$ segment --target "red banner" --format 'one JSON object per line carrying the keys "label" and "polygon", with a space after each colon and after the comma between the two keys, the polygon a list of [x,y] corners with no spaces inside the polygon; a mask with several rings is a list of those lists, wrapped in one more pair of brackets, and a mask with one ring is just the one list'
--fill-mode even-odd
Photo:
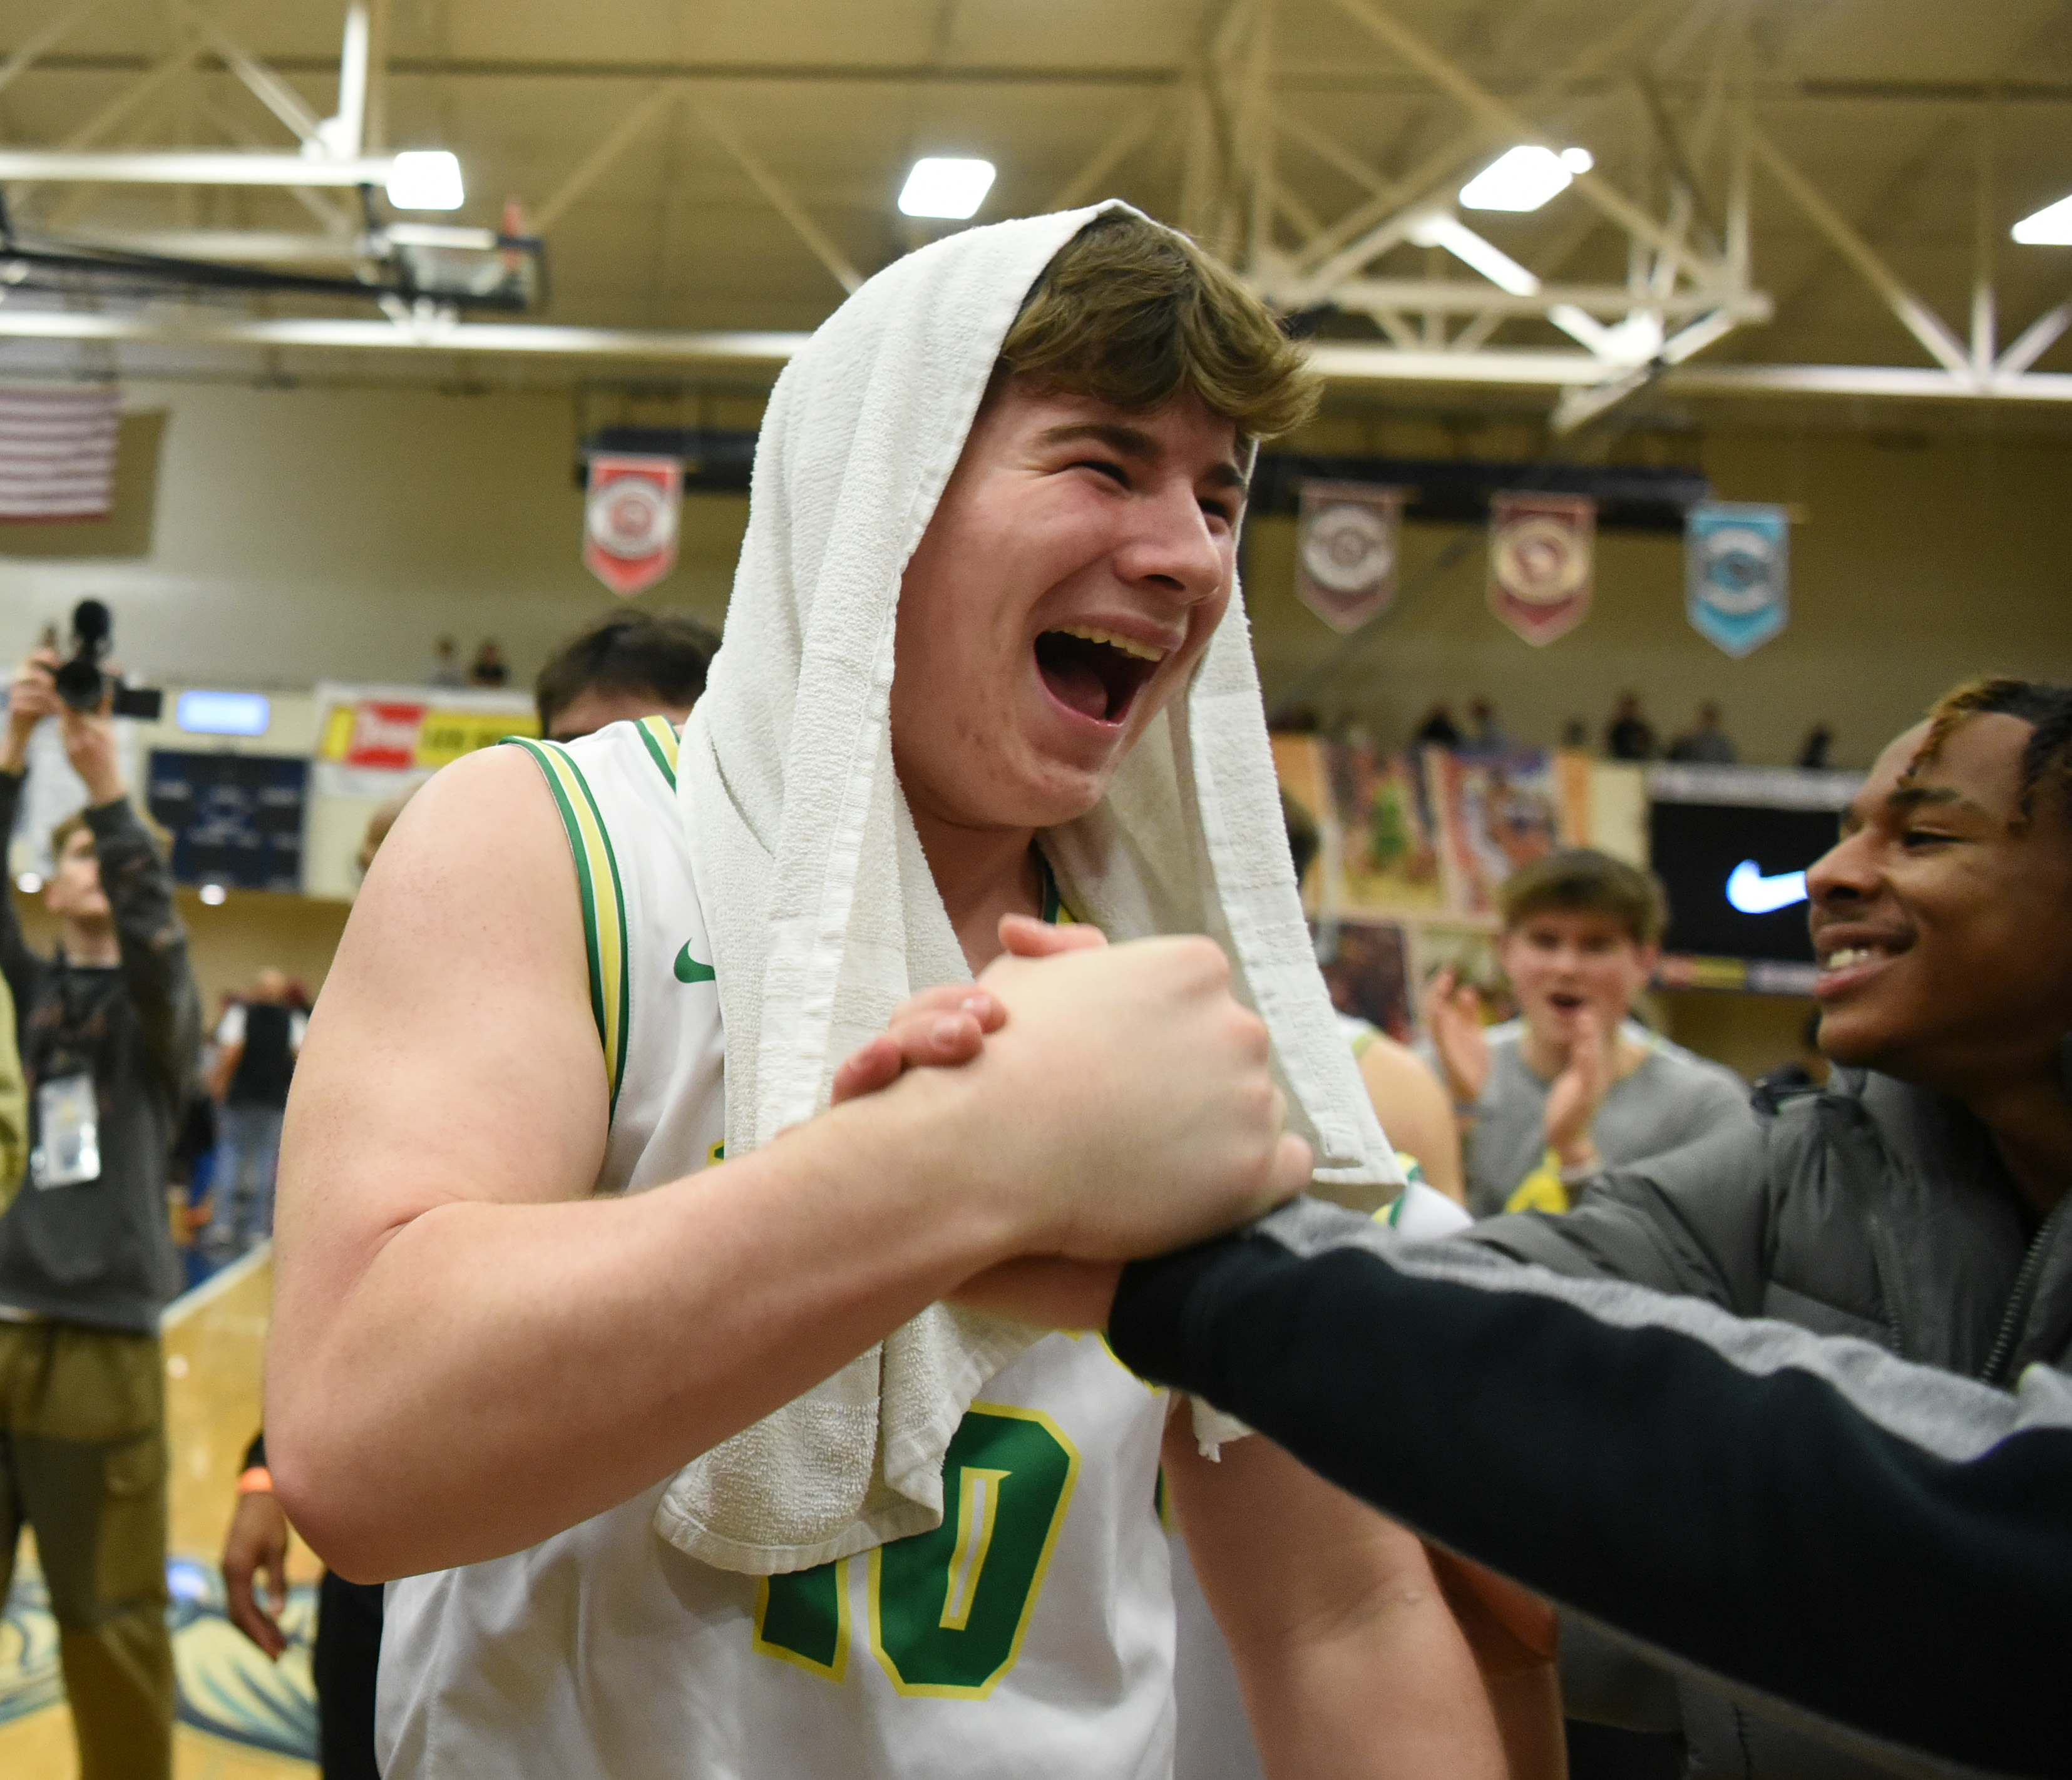
{"label": "red banner", "polygon": [[1488,603],[1496,616],[1530,645],[1544,646],[1574,627],[1589,610],[1593,585],[1595,501],[1586,496],[1533,493],[1501,493],[1492,495]]}
{"label": "red banner", "polygon": [[354,709],[349,729],[346,730],[342,758],[347,766],[394,770],[412,768],[416,763],[417,749],[426,708],[422,703],[364,701]]}
{"label": "red banner", "polygon": [[681,461],[673,457],[647,455],[598,455],[590,458],[583,558],[586,566],[612,590],[627,597],[640,592],[666,575],[676,561],[682,477]]}
{"label": "red banner", "polygon": [[1400,519],[1404,490],[1392,487],[1309,480],[1301,487],[1298,535],[1297,589],[1299,599],[1315,615],[1341,634],[1355,631],[1388,609],[1396,597]]}

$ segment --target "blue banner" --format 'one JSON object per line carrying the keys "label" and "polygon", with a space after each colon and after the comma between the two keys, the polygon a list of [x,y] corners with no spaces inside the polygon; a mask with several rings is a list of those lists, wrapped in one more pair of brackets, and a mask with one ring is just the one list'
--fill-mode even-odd
{"label": "blue banner", "polygon": [[1789,520],[1785,509],[1776,505],[1709,502],[1692,506],[1687,520],[1687,611],[1693,627],[1728,655],[1743,657],[1782,631],[1788,619]]}

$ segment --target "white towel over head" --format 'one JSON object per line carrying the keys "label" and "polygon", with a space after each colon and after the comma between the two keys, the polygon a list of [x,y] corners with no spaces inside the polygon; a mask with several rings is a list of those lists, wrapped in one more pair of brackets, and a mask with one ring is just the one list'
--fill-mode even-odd
{"label": "white towel over head", "polygon": [[[889,727],[896,606],[903,572],[957,461],[1011,323],[1046,263],[1105,206],[969,229],[906,256],[868,281],[818,331],[776,383],[758,444],[747,528],[721,648],[682,740],[678,792],[693,845],[725,1026],[728,1156],[738,1157],[825,1105],[833,1069],[914,991],[969,976],[895,776]],[[1235,594],[1187,693],[1146,731],[1100,808],[1042,841],[1068,906],[1119,941],[1158,933],[1207,932],[1231,955],[1237,992],[1265,1018],[1293,1128],[1314,1143],[1324,1190],[1371,1204],[1400,1179],[1318,976],[1293,881],[1242,602]],[[701,1562],[758,1575],[810,1567],[940,1524],[944,1452],[973,1396],[1039,1333],[939,1304],[811,1391],[684,1467],[657,1505],[656,1531]]]}

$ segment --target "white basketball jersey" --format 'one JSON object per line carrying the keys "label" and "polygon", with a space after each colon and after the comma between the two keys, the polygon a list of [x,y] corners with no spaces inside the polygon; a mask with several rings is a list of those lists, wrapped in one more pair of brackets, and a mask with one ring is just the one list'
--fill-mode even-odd
{"label": "white basketball jersey", "polygon": [[[380,1669],[379,1750],[388,1780],[479,1780],[487,1775],[598,1780],[1164,1780],[1172,1766],[1174,1617],[1166,1544],[1153,1507],[1166,1400],[1123,1369],[1098,1337],[1052,1335],[993,1379],[961,1424],[945,1460],[941,1527],[815,1570],[762,1579],[715,1569],[684,1556],[653,1532],[650,1520],[663,1485],[515,1556],[391,1584]],[[674,787],[677,736],[661,718],[619,723],[568,746],[526,742],[551,787],[578,865],[596,1017],[614,1101],[600,1193],[641,1190],[722,1160],[724,1046],[709,943]]]}

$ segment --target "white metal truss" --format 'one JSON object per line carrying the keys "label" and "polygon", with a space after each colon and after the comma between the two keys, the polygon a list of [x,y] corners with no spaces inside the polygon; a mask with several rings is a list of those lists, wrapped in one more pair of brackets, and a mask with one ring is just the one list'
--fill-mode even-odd
{"label": "white metal truss", "polygon": [[[1547,76],[1525,104],[1508,104],[1404,26],[1380,0],[1326,0],[1459,105],[1468,117],[1461,134],[1403,176],[1391,180],[1302,119],[1281,112],[1252,125],[1253,137],[1273,134],[1367,187],[1369,197],[1327,226],[1290,205],[1272,171],[1227,201],[1251,207],[1248,224],[1226,228],[1251,286],[1285,311],[1332,309],[1371,319],[1384,341],[1320,343],[1313,359],[1332,380],[1552,387],[1560,392],[1551,416],[1555,431],[1570,431],[1653,384],[1688,394],[1786,393],[1939,400],[2072,401],[2072,377],[2029,369],[2072,323],[2072,302],[2045,314],[2004,351],[1996,351],[1992,247],[1998,226],[1981,194],[1971,340],[1963,342],[1758,128],[1753,117],[1740,8],[1711,3],[1634,6],[1613,32]],[[1673,179],[1666,210],[1657,215],[1626,192],[1600,166],[1574,177],[1575,198],[1627,237],[1629,277],[1621,287],[1567,286],[1519,262],[1462,219],[1453,195],[1466,172],[1497,149],[1521,143],[1561,149],[1538,115],[1567,90],[1610,71],[1630,78]],[[1770,319],[1774,300],[1753,282],[1750,210],[1757,170],[1867,283],[1922,347],[1927,366],[1703,363],[1700,356],[1737,329]],[[1660,103],[1651,80],[1675,55],[1696,49],[1710,54],[1705,97],[1687,134],[1679,135]],[[1472,278],[1387,276],[1380,268],[1416,247],[1440,252]],[[1566,334],[1579,350],[1491,343],[1500,330],[1527,319]],[[1709,191],[1724,197],[1716,232],[1700,220]],[[1254,58],[1271,56],[1272,39],[1255,24],[1248,43]],[[1267,17],[1273,0],[1246,0],[1255,18]],[[1648,53],[1648,37],[1667,27],[1668,44]],[[1244,90],[1264,93],[1272,83],[1260,72]]]}
{"label": "white metal truss", "polygon": [[[1759,126],[1741,0],[1633,0],[1612,29],[1512,98],[1498,95],[1400,20],[1387,0],[1204,0],[1199,34],[1163,88],[1134,101],[1051,199],[1060,206],[1093,198],[1132,157],[1177,138],[1182,171],[1174,215],[1281,310],[1366,317],[1377,338],[1348,340],[1327,327],[1313,360],[1333,381],[1498,387],[1549,392],[1556,430],[1577,427],[1647,388],[1706,397],[1771,393],[1940,401],[2072,401],[2072,377],[2033,368],[2072,325],[2072,300],[2040,314],[2004,347],[1993,265],[2000,229],[1982,154],[1968,331],[1959,331],[1909,286],[1842,209]],[[295,88],[190,0],[167,0],[175,46],[56,145],[0,148],[0,178],[17,216],[39,187],[59,191],[43,220],[106,246],[220,262],[347,265],[368,256],[361,220],[339,188],[384,183],[393,163],[384,121],[388,0],[351,0],[345,12],[335,114],[320,118]],[[219,347],[639,360],[677,366],[768,364],[789,356],[802,335],[754,332],[661,332],[464,320],[438,308],[391,304],[389,320],[243,316],[169,301],[119,312],[0,301],[0,337]],[[1921,351],[1920,364],[1881,365],[1725,361],[1708,352],[1773,318],[1751,244],[1758,199],[1789,205],[1890,311]],[[1385,171],[1282,97],[1276,53],[1296,6],[1342,17],[1459,112],[1458,130],[1404,168]],[[840,290],[854,290],[865,273],[697,80],[664,69],[530,212],[542,235],[573,213],[643,134],[684,121],[717,144]],[[1461,182],[1504,147],[1567,146],[1552,122],[1580,92],[1629,100],[1591,146],[1597,158],[1515,253],[1461,214]],[[202,229],[184,210],[166,228],[95,228],[84,216],[96,191],[120,185],[277,187],[293,195],[315,221],[311,231]],[[229,70],[294,142],[269,148],[211,113],[240,149],[153,150],[134,142],[203,55]],[[32,68],[93,6],[81,0],[0,60],[0,89]],[[1565,276],[1565,265],[1608,230],[1625,245],[1625,279]],[[1698,101],[1672,117],[1658,83],[1692,66],[1703,70]],[[1316,171],[1326,168],[1360,194],[1335,216],[1318,213]],[[1656,176],[1639,195],[1620,162],[1643,157]]]}

